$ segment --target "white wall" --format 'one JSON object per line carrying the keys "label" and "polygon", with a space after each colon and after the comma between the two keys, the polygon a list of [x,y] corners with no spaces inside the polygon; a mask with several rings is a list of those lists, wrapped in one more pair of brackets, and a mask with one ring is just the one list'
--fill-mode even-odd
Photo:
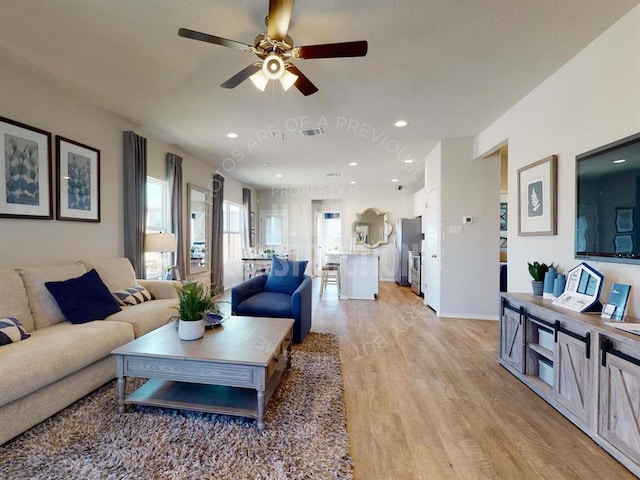
{"label": "white wall", "polygon": [[[516,228],[508,230],[509,264],[508,287],[510,291],[531,292],[530,279],[527,270],[527,261],[555,262],[565,272],[581,262],[574,257],[575,203],[575,155],[640,131],[640,5],[620,20],[479,135],[475,140],[474,155],[478,157],[494,150],[501,142],[508,141],[509,155],[508,189],[509,207],[509,225],[517,225],[517,169],[553,154],[558,155],[558,231],[556,236],[518,237]],[[611,281],[632,284],[631,306],[628,313],[640,318],[640,303],[638,295],[640,288],[640,266],[598,262],[588,262],[606,276],[602,299],[607,300]]]}
{"label": "white wall", "polygon": [[[123,228],[123,174],[122,159],[123,131],[132,130],[147,138],[148,175],[165,180],[165,160],[167,151],[183,156],[184,205],[186,217],[186,184],[191,182],[206,188],[214,172],[214,167],[157,138],[128,121],[103,109],[96,107],[24,66],[0,57],[0,116],[51,132],[53,169],[55,172],[55,134],[98,148],[101,153],[101,223],[0,218],[0,267],[51,265],[75,261],[82,258],[115,257],[124,255]],[[225,184],[225,197],[242,204],[242,184],[230,178]]]}
{"label": "white wall", "polygon": [[[327,185],[307,187],[273,188],[269,190],[258,190],[258,210],[288,210],[289,249],[296,248],[298,260],[312,260],[313,238],[313,221],[312,200],[323,200],[340,199],[343,216],[343,247],[348,250],[351,246],[351,226],[358,213],[372,207],[389,214],[389,220],[395,228],[395,221],[399,218],[412,217],[413,205],[413,198],[408,189],[398,190],[397,185],[389,185],[388,190],[382,191],[378,188],[362,188],[356,185],[345,187],[332,187]],[[395,273],[393,240],[395,236],[395,230],[387,245],[382,245],[372,251],[380,257],[380,280],[393,282]],[[311,272],[310,266],[306,273]]]}
{"label": "white wall", "polygon": [[[439,220],[440,295],[436,308],[441,317],[458,317],[488,319],[496,318],[497,293],[499,289],[499,224],[500,160],[499,154],[491,158],[473,159],[473,138],[442,140],[426,158],[425,183],[427,189],[440,185],[440,193]],[[473,218],[472,224],[463,224],[465,215]],[[461,234],[449,233],[452,227],[461,229]],[[430,272],[424,272],[428,278]]]}

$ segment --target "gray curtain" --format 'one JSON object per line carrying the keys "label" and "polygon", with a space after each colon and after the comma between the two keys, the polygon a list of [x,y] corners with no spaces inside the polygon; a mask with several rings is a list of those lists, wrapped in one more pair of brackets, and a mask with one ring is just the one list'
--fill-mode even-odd
{"label": "gray curtain", "polygon": [[132,131],[125,131],[123,135],[124,201],[124,254],[130,261],[135,271],[137,278],[145,278],[144,245],[144,238],[146,226],[146,193],[147,157],[146,138],[137,135]]}
{"label": "gray curtain", "polygon": [[183,223],[183,199],[182,176],[182,165],[183,159],[179,156],[172,153],[167,153],[166,158],[166,175],[170,197],[170,204],[172,232],[176,234],[177,240],[177,246],[176,251],[173,255],[172,265],[176,265],[180,272],[183,279],[186,272],[186,267],[184,251],[184,242],[183,238],[184,234]]}
{"label": "gray curtain", "polygon": [[243,197],[244,223],[243,246],[246,250],[254,246],[251,243],[251,227],[250,223],[251,201],[251,190],[244,187],[242,191]]}
{"label": "gray curtain", "polygon": [[211,285],[224,287],[223,249],[223,234],[224,230],[223,219],[224,183],[224,177],[218,174],[214,174],[211,186],[212,216],[212,230],[211,253]]}

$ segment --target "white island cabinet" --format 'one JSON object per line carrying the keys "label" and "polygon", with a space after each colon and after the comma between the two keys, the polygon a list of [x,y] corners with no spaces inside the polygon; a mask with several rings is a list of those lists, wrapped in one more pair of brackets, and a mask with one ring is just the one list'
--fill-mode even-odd
{"label": "white island cabinet", "polygon": [[368,253],[345,253],[340,255],[340,282],[341,286],[340,295],[340,299],[356,299],[375,300],[379,290],[379,256]]}

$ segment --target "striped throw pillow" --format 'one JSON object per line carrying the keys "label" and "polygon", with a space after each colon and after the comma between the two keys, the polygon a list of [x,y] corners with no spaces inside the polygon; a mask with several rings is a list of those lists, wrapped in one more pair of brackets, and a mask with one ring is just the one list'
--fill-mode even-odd
{"label": "striped throw pillow", "polygon": [[32,335],[26,332],[24,328],[16,317],[4,317],[0,319],[0,346],[11,344],[28,338]]}
{"label": "striped throw pillow", "polygon": [[127,306],[136,305],[154,299],[153,295],[143,286],[139,285],[136,285],[132,287],[112,292],[119,304],[123,306]]}

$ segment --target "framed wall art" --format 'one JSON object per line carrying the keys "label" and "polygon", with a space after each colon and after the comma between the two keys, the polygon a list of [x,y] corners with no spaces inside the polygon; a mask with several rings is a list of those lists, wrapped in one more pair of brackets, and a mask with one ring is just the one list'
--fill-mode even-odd
{"label": "framed wall art", "polygon": [[57,195],[57,220],[63,220],[90,222],[100,222],[100,151],[96,149],[56,135],[57,177],[58,184]]}
{"label": "framed wall art", "polygon": [[5,158],[0,168],[0,217],[9,217],[35,219],[53,219],[52,190],[51,133],[5,118],[0,116],[0,144]]}
{"label": "framed wall art", "polygon": [[551,156],[518,169],[518,235],[524,236],[529,235],[557,235],[557,202],[556,198],[557,192],[557,155]]}
{"label": "framed wall art", "polygon": [[507,231],[507,219],[508,207],[508,203],[504,202],[501,202],[500,205],[499,217],[500,231]]}

